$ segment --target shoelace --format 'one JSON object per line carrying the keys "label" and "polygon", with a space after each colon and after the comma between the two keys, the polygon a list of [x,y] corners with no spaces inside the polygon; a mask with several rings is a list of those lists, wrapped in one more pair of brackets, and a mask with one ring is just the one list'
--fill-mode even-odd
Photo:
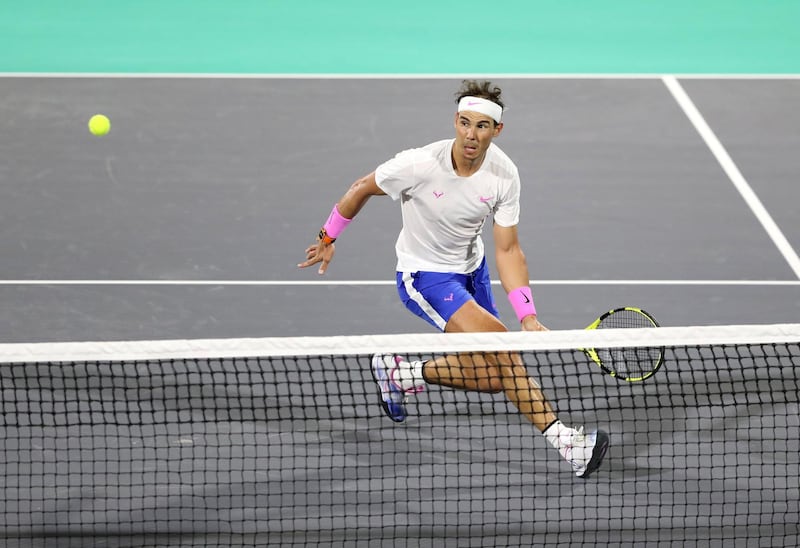
{"label": "shoelace", "polygon": [[581,426],[573,432],[570,436],[569,442],[567,442],[560,452],[565,459],[569,462],[576,472],[586,465],[585,463],[575,459],[573,456],[573,450],[582,445],[586,438],[584,431],[584,427]]}

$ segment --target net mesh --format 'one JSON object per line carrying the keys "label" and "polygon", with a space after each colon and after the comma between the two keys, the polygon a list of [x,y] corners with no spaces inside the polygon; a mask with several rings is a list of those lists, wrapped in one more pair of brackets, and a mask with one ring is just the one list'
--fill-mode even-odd
{"label": "net mesh", "polygon": [[[4,546],[414,546],[623,545],[784,546],[800,544],[800,456],[800,325],[774,325],[492,334],[50,344],[0,345],[0,542]],[[409,419],[396,425],[383,414],[369,364],[372,353],[392,351],[423,360],[442,353],[511,350],[519,353],[565,423],[606,429],[612,445],[601,468],[589,479],[576,478],[564,460],[502,394],[467,392],[432,386],[408,400]],[[664,364],[655,376],[642,383],[625,383],[604,374],[580,349],[666,346]]]}

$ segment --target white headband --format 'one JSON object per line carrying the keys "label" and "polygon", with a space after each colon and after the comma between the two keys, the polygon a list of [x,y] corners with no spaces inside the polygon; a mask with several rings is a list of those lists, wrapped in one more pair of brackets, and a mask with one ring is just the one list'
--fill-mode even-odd
{"label": "white headband", "polygon": [[503,108],[497,104],[489,100],[483,98],[471,96],[465,96],[458,102],[458,112],[467,111],[474,111],[489,116],[499,124],[501,121]]}

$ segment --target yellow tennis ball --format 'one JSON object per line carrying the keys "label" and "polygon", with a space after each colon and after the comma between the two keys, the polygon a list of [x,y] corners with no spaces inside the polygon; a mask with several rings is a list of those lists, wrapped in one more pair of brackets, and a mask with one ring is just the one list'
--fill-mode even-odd
{"label": "yellow tennis ball", "polygon": [[88,126],[90,131],[93,135],[100,136],[105,135],[109,132],[111,124],[109,119],[104,115],[100,114],[96,114],[89,119]]}

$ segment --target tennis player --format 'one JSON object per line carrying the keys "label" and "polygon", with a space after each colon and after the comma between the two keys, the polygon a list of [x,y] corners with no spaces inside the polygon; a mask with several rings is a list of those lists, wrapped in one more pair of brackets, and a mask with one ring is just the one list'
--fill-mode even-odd
{"label": "tennis player", "polygon": [[[467,80],[456,94],[455,137],[401,152],[353,184],[333,208],[315,243],[306,249],[306,261],[297,266],[304,268],[320,263],[319,274],[324,274],[335,253],[334,242],[371,197],[387,195],[401,203],[403,226],[396,243],[398,293],[408,309],[443,332],[507,332],[494,302],[481,234],[486,220],[492,216],[496,266],[500,279],[523,330],[547,330],[538,319],[532,295],[527,264],[518,237],[520,181],[517,167],[493,141],[503,130],[501,90],[490,82]],[[372,371],[380,391],[382,407],[390,419],[397,422],[406,420],[406,396],[421,390],[426,383],[474,391],[504,394],[572,466],[577,476],[586,478],[599,467],[609,444],[608,434],[600,429],[588,433],[562,424],[534,379],[529,376],[519,354],[483,353],[445,356],[425,362],[405,360],[395,355],[378,355],[372,359]]]}

